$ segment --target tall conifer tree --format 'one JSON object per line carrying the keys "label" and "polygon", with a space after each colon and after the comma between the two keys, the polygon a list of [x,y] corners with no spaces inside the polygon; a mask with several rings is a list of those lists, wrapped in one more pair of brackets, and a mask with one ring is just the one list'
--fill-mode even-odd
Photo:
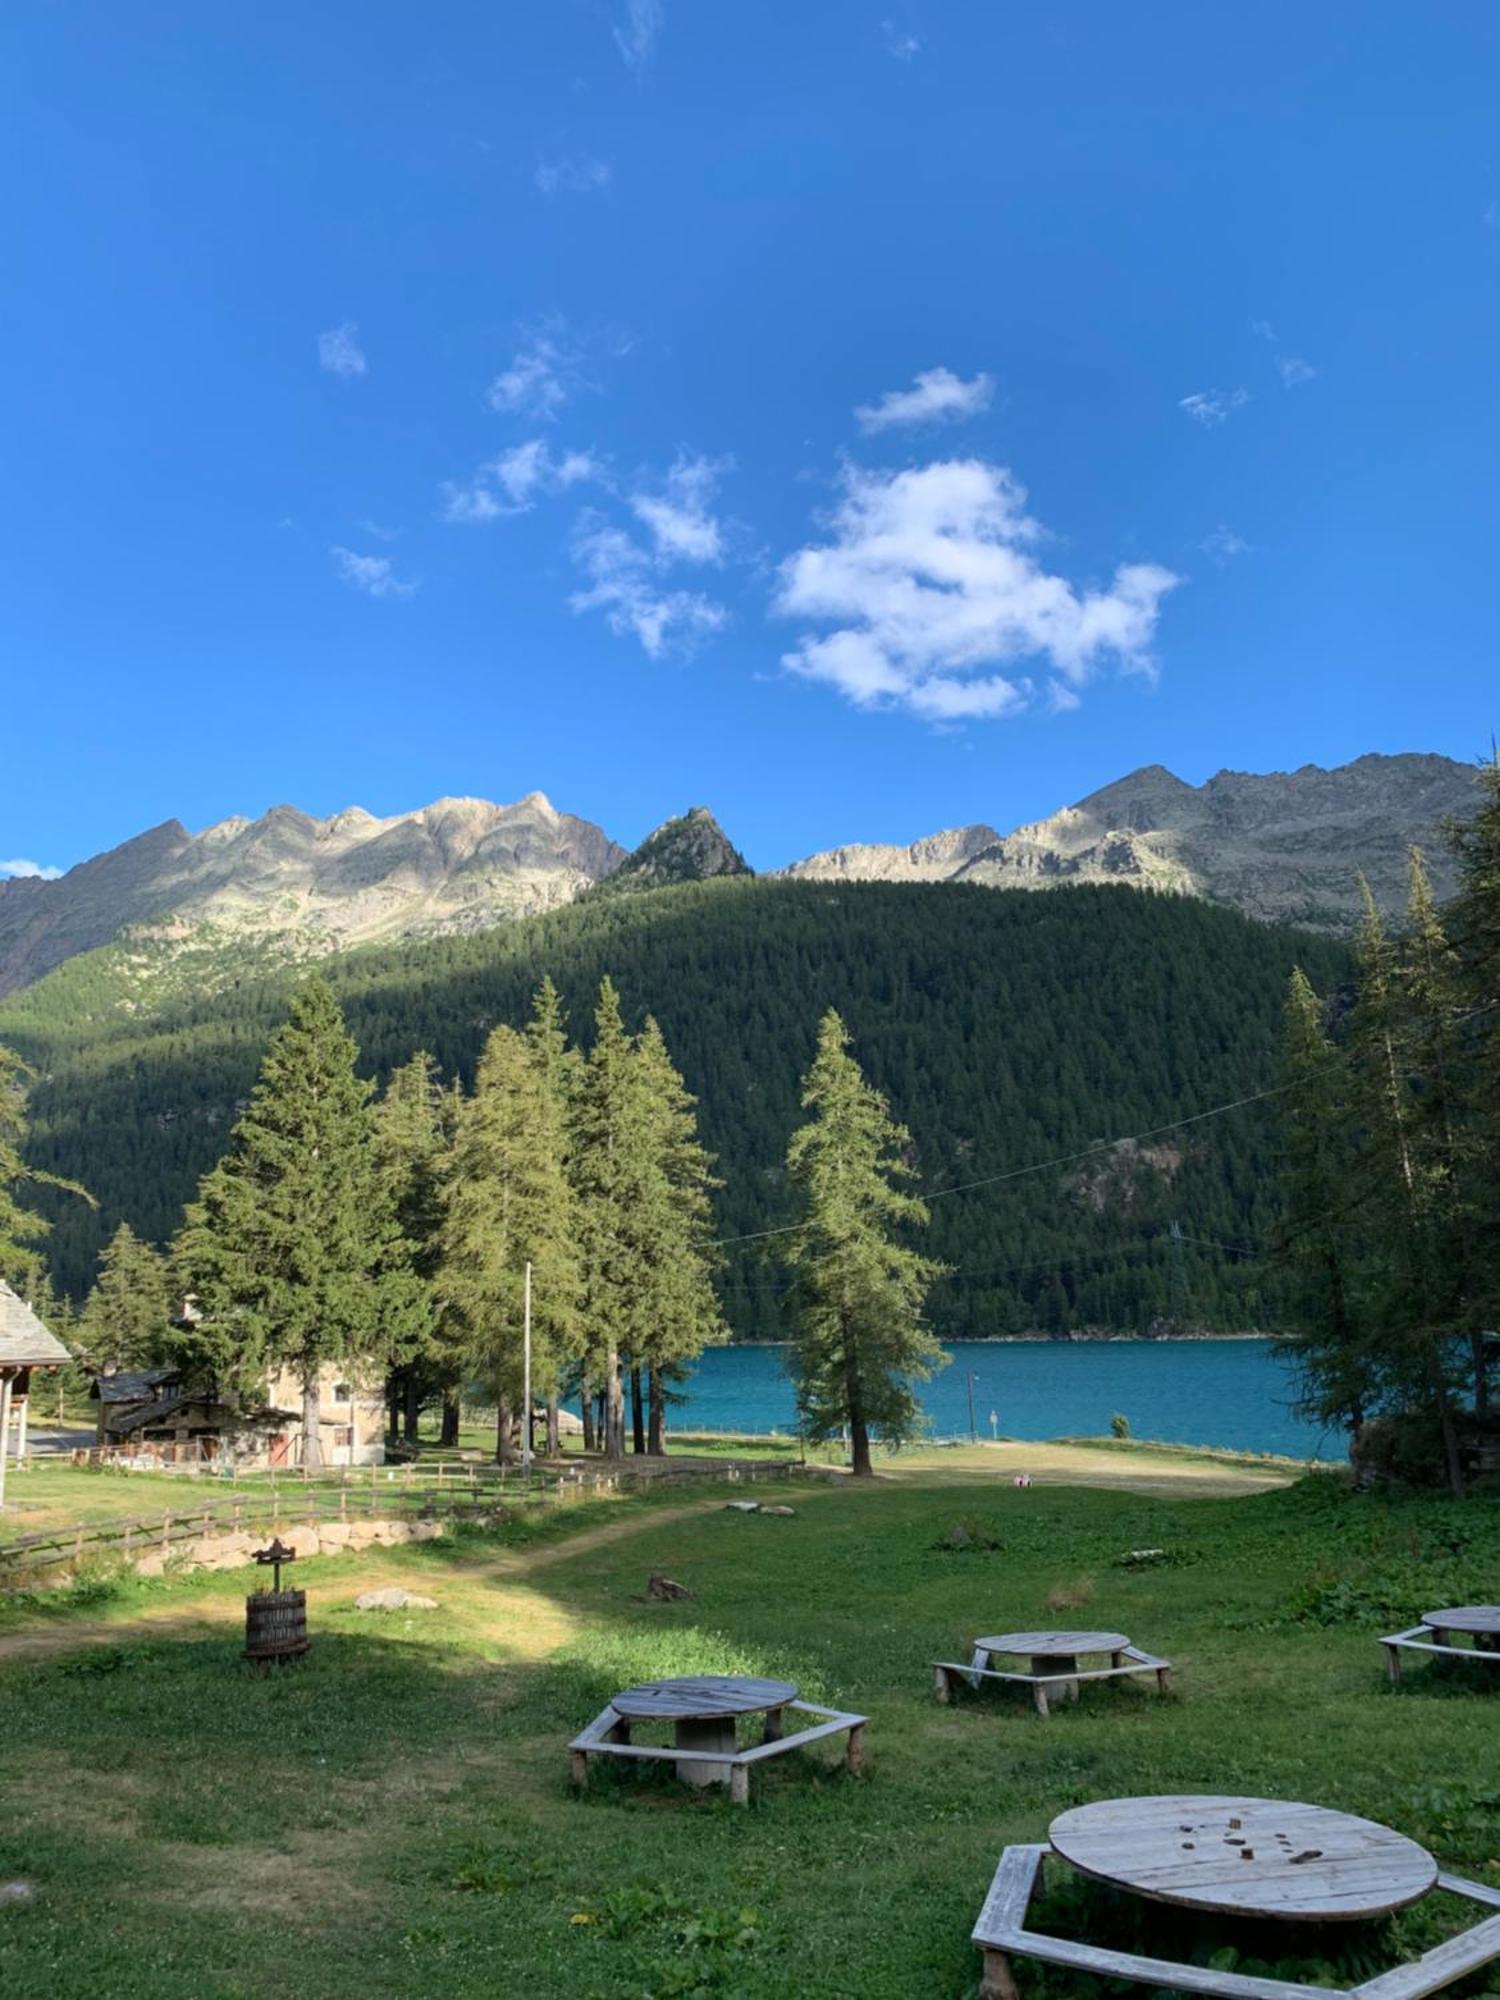
{"label": "tall conifer tree", "polygon": [[230,1151],[203,1180],[176,1247],[175,1260],[202,1316],[197,1325],[203,1357],[224,1382],[254,1390],[279,1365],[293,1368],[301,1385],[303,1465],[321,1465],[319,1371],[327,1362],[383,1361],[394,1329],[410,1321],[415,1287],[392,1205],[375,1162],[370,1084],[356,1074],[357,1051],[328,984],[314,976],[293,997],[288,1020],[273,1039],[246,1112],[235,1127]]}
{"label": "tall conifer tree", "polygon": [[943,1267],[898,1242],[892,1231],[927,1222],[927,1206],[900,1184],[914,1176],[904,1157],[910,1134],[891,1118],[886,1100],[868,1085],[849,1049],[849,1034],[836,1011],[823,1016],[815,1059],[804,1081],[801,1104],[813,1115],[792,1137],[787,1158],[789,1172],[805,1203],[805,1220],[786,1255],[796,1271],[796,1360],[799,1406],[810,1436],[824,1438],[848,1428],[855,1475],[870,1476],[873,1432],[896,1444],[913,1435],[921,1413],[910,1382],[928,1376],[945,1356],[923,1319],[925,1295]]}
{"label": "tall conifer tree", "polygon": [[415,1442],[423,1400],[444,1387],[444,1370],[434,1334],[439,1304],[434,1288],[439,1260],[438,1236],[442,1217],[440,1174],[455,1123],[453,1095],[444,1089],[435,1058],[423,1050],[392,1072],[374,1109],[372,1133],[376,1168],[408,1254],[413,1279],[410,1318],[390,1329],[392,1429],[399,1407],[407,1440]]}
{"label": "tall conifer tree", "polygon": [[463,1361],[494,1388],[499,1410],[497,1456],[509,1458],[512,1413],[521,1409],[523,1423],[531,1420],[522,1403],[524,1271],[528,1260],[533,1267],[532,1392],[550,1393],[576,1341],[579,1279],[572,1196],[565,1170],[565,1139],[561,1113],[525,1036],[503,1025],[492,1031],[477,1070],[473,1095],[464,1103],[444,1175],[439,1277],[445,1338],[457,1341]]}
{"label": "tall conifer tree", "polygon": [[177,1342],[172,1330],[172,1303],[167,1262],[157,1249],[141,1241],[124,1221],[100,1256],[99,1274],[78,1323],[83,1347],[91,1366],[98,1371],[159,1367],[173,1359]]}

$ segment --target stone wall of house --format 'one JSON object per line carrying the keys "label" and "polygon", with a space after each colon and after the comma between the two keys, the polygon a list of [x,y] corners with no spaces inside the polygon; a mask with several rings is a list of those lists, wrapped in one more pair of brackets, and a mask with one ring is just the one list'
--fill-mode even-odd
{"label": "stone wall of house", "polygon": [[248,1565],[255,1551],[267,1545],[277,1532],[287,1546],[294,1548],[299,1560],[317,1556],[361,1552],[375,1546],[395,1546],[436,1539],[444,1533],[444,1522],[436,1520],[360,1520],[286,1524],[277,1529],[222,1531],[163,1548],[150,1549],[132,1561],[135,1571],[142,1576],[160,1576],[169,1568],[228,1570]]}

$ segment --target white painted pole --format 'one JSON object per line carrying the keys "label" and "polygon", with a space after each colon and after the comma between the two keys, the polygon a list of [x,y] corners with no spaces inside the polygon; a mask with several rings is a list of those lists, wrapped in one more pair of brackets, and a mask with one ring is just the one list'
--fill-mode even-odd
{"label": "white painted pole", "polygon": [[11,1403],[11,1373],[0,1371],[0,1509],[4,1504],[7,1450],[9,1438]]}
{"label": "white painted pole", "polygon": [[523,1428],[522,1461],[523,1476],[530,1477],[532,1453],[531,1325],[532,1265],[529,1260],[525,1263],[524,1290],[523,1377]]}

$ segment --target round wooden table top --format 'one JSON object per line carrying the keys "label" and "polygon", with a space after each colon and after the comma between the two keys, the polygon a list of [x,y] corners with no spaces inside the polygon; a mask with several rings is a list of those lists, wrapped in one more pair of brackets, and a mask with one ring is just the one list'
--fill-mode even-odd
{"label": "round wooden table top", "polygon": [[1042,1657],[1077,1657],[1084,1654],[1111,1653],[1125,1649],[1131,1643],[1124,1634],[1109,1632],[1065,1630],[1038,1630],[1007,1633],[978,1639],[975,1646],[987,1652]]}
{"label": "round wooden table top", "polygon": [[691,1676],[638,1685],[615,1696],[610,1704],[619,1715],[641,1719],[674,1720],[727,1718],[781,1707],[796,1698],[796,1686],[782,1681],[750,1677],[716,1676]]}
{"label": "round wooden table top", "polygon": [[1068,1811],[1052,1823],[1049,1834],[1055,1851],[1083,1873],[1157,1900],[1196,1909],[1300,1921],[1349,1921],[1381,1915],[1414,1903],[1434,1887],[1438,1866],[1420,1845],[1393,1830],[1357,1816],[1302,1803],[1217,1795],[1171,1795],[1102,1801]]}
{"label": "round wooden table top", "polygon": [[1430,1628],[1481,1634],[1500,1633],[1500,1605],[1473,1605],[1430,1611],[1422,1614],[1422,1624]]}

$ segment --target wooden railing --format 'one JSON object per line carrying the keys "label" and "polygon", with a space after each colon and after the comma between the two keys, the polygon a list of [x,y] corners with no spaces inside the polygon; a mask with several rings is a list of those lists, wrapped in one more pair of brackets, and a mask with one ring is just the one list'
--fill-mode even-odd
{"label": "wooden railing", "polygon": [[153,1550],[168,1551],[218,1534],[278,1529],[332,1521],[471,1519],[509,1510],[559,1504],[603,1493],[712,1482],[747,1483],[788,1478],[804,1470],[789,1461],[748,1460],[634,1467],[629,1461],[523,1475],[497,1467],[347,1467],[339,1480],[291,1479],[235,1489],[212,1502],[167,1510],[158,1515],[73,1524],[14,1538],[0,1545],[0,1589],[19,1587],[42,1570],[80,1563],[88,1554],[115,1553],[130,1561]]}

